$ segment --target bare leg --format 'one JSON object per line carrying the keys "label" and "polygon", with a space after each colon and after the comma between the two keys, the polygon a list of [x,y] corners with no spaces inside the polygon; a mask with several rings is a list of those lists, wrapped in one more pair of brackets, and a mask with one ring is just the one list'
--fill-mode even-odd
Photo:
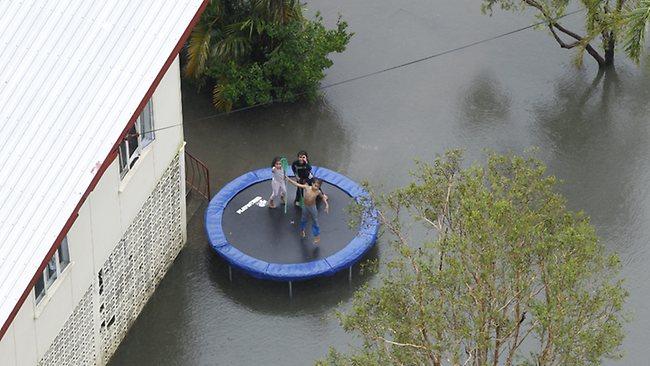
{"label": "bare leg", "polygon": [[316,205],[312,206],[305,206],[304,210],[305,209],[308,211],[312,221],[312,233],[314,237],[314,244],[317,245],[320,241],[320,229],[318,221],[318,213]]}
{"label": "bare leg", "polygon": [[306,234],[305,230],[307,222],[307,209],[306,207],[302,207],[301,211],[300,230],[300,236],[303,238],[307,237],[306,236]]}

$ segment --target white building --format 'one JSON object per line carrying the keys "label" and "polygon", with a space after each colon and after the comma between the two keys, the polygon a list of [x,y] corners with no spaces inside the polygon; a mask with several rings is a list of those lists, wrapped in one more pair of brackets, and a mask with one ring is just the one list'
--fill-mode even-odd
{"label": "white building", "polygon": [[69,0],[63,1],[7,0],[0,2],[0,113],[0,318],[0,363],[4,366],[106,364],[186,240],[185,214],[184,155],[178,52],[208,1],[204,0]]}

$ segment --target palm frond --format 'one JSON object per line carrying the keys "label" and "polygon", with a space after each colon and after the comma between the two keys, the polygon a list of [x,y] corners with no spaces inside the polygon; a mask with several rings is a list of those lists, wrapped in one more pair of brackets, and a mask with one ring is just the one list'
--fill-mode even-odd
{"label": "palm frond", "polygon": [[231,101],[224,97],[223,92],[224,94],[224,88],[222,84],[217,83],[213,89],[213,104],[218,110],[222,110],[228,112],[232,109],[233,105]]}
{"label": "palm frond", "polygon": [[253,5],[253,11],[268,21],[275,22],[284,24],[291,20],[300,19],[302,16],[302,8],[300,2],[297,0],[254,0]]}
{"label": "palm frond", "polygon": [[198,79],[202,77],[206,69],[206,64],[210,52],[211,32],[211,28],[206,24],[200,24],[192,30],[187,49],[188,58],[185,70],[186,76],[196,79]]}
{"label": "palm frond", "polygon": [[240,58],[249,53],[251,46],[249,37],[239,36],[231,36],[225,38],[218,42],[216,47],[218,56],[223,59],[227,60]]}
{"label": "palm frond", "polygon": [[624,49],[625,51],[631,59],[638,63],[639,61],[641,52],[644,46],[646,27],[650,20],[650,0],[640,0],[639,4],[636,8],[629,11],[626,16],[627,25],[624,40]]}
{"label": "palm frond", "polygon": [[202,15],[201,19],[209,22],[209,25],[212,26],[219,22],[223,20],[224,7],[222,6],[224,5],[222,0],[211,0]]}
{"label": "palm frond", "polygon": [[236,22],[228,24],[227,24],[222,27],[224,32],[225,36],[234,36],[239,35],[242,31],[248,27],[248,22],[249,24],[250,20],[245,20],[247,21]]}

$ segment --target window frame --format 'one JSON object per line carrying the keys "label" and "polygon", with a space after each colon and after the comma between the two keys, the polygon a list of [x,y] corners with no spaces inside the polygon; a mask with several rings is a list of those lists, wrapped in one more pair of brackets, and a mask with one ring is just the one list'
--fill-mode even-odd
{"label": "window frame", "polygon": [[[118,148],[118,154],[120,174],[120,179],[123,179],[133,167],[144,149],[152,143],[155,139],[153,106],[152,99],[149,99],[141,113],[137,118],[134,124],[123,139]],[[133,143],[136,145],[131,153]]]}
{"label": "window frame", "polygon": [[138,117],[136,124],[138,131],[137,131],[140,138],[139,142],[142,149],[146,148],[149,144],[155,140],[154,116],[152,99],[150,99],[145,105],[142,112]]}
{"label": "window frame", "polygon": [[[49,290],[57,281],[70,263],[69,248],[67,235],[61,242],[41,273],[40,277],[34,285],[35,304],[39,304],[47,295]],[[62,252],[66,252],[66,256],[61,255]]]}

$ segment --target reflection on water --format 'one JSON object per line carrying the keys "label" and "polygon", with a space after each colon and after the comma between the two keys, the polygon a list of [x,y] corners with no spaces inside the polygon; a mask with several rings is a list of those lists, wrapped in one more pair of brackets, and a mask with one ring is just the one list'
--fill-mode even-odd
{"label": "reflection on water", "polygon": [[[209,249],[205,249],[206,260],[206,270],[211,280],[211,284],[217,288],[216,293],[222,293],[238,304],[246,307],[252,312],[290,318],[306,314],[321,313],[325,316],[328,310],[335,308],[339,303],[349,301],[354,291],[371,277],[367,274],[360,274],[358,268],[353,271],[353,282],[348,284],[348,271],[343,271],[332,277],[321,278],[303,282],[297,282],[293,284],[293,297],[289,298],[288,285],[284,282],[265,281],[257,280],[234,269],[232,282],[229,281],[227,264]],[[366,259],[376,259],[379,251],[375,248],[370,251]]]}
{"label": "reflection on water", "polygon": [[[549,146],[544,150],[550,153],[551,164],[555,171],[565,182],[564,189],[572,207],[583,208],[592,216],[601,236],[611,240],[629,237],[630,226],[646,222],[647,214],[645,208],[639,212],[637,204],[640,198],[637,185],[647,172],[638,168],[647,165],[648,148],[647,139],[648,126],[647,119],[638,111],[647,109],[647,102],[636,97],[634,89],[641,90],[643,84],[634,76],[612,70],[593,76],[591,80],[584,73],[565,75],[556,82],[553,98],[534,106],[535,126],[545,140],[542,146]],[[614,246],[628,246],[630,242],[619,240]]]}
{"label": "reflection on water", "polygon": [[555,82],[553,98],[537,104],[534,109],[536,134],[540,137],[552,171],[565,181],[561,188],[573,209],[583,209],[590,215],[599,235],[608,249],[618,251],[623,262],[622,273],[631,295],[626,308],[634,315],[634,320],[627,327],[628,331],[623,348],[625,357],[619,364],[645,364],[646,341],[650,335],[650,310],[647,305],[650,300],[650,275],[646,269],[650,261],[648,246],[650,235],[650,192],[647,187],[650,176],[650,162],[648,106],[647,98],[650,72],[645,68],[642,73],[630,68],[623,67],[618,70],[613,70],[593,76],[586,73],[566,73]]}
{"label": "reflection on water", "polygon": [[510,113],[511,98],[505,91],[498,80],[490,73],[484,70],[475,78],[469,83],[468,90],[464,91],[460,107],[461,115],[459,119],[459,123],[466,124],[466,129],[473,129],[473,133],[477,133],[484,129],[492,128],[494,124],[501,124],[510,118],[509,111]]}

